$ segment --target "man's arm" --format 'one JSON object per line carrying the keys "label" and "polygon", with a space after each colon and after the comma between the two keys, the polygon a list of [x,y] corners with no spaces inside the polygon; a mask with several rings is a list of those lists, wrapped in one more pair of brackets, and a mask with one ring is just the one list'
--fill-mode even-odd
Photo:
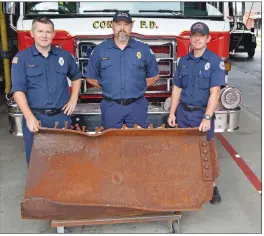
{"label": "man's arm", "polygon": [[155,83],[159,78],[159,74],[153,77],[147,78],[146,80],[147,84],[147,88],[148,87]]}
{"label": "man's arm", "polygon": [[[225,86],[225,68],[224,63],[221,58],[217,58],[219,60],[212,64],[213,70],[213,71],[210,78],[210,94],[205,114],[208,115],[212,116],[216,110],[219,101],[220,95],[220,89]],[[211,124],[210,120],[203,119],[199,127],[199,130],[203,132],[207,131],[211,128]]]}
{"label": "man's arm", "polygon": [[101,85],[97,82],[99,81],[95,79],[86,78],[86,81],[93,86],[99,89],[101,89]]}
{"label": "man's arm", "polygon": [[211,116],[213,115],[217,108],[220,96],[220,86],[215,86],[217,87],[212,87],[210,90],[210,94],[207,107],[205,114],[207,114]]}
{"label": "man's arm", "polygon": [[77,104],[79,93],[81,85],[81,77],[82,75],[74,57],[68,51],[69,55],[69,63],[68,65],[69,67],[67,75],[71,81],[72,87],[72,89],[70,97],[68,101],[64,106],[62,109],[63,111],[64,109],[64,114],[67,114],[68,116],[72,114]]}
{"label": "man's arm", "polygon": [[171,102],[170,113],[168,119],[168,124],[173,127],[175,127],[176,123],[176,118],[175,113],[178,106],[180,100],[180,96],[181,94],[182,88],[180,88],[175,85],[173,85],[172,93],[171,98]]}
{"label": "man's arm", "polygon": [[[210,115],[212,117],[217,108],[220,96],[220,86],[216,86],[211,88],[210,89],[210,94],[206,111],[205,113],[206,115]],[[199,127],[199,130],[203,132],[210,130],[211,126],[211,122],[210,120],[202,119],[202,121]]]}
{"label": "man's arm", "polygon": [[19,53],[12,59],[11,74],[12,87],[11,92],[13,95],[14,99],[20,109],[22,113],[25,118],[27,126],[31,133],[32,132],[37,132],[40,124],[32,112],[28,104],[27,97],[26,99],[27,89],[27,82],[23,57]]}
{"label": "man's arm", "polygon": [[20,109],[26,120],[27,125],[28,129],[32,132],[36,132],[40,130],[38,129],[40,125],[39,122],[33,114],[31,110],[28,105],[27,99],[24,93],[25,92],[20,91],[16,91],[13,96],[15,101]]}

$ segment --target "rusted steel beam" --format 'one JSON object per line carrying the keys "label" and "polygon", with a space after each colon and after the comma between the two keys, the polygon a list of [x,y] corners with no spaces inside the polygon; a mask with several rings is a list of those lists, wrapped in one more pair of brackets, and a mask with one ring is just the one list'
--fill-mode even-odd
{"label": "rusted steel beam", "polygon": [[28,174],[24,199],[21,203],[21,212],[22,218],[33,219],[65,220],[70,219],[87,219],[97,217],[102,217],[144,215],[157,212],[169,212],[195,210],[201,209],[202,205],[211,199],[213,190],[213,182],[219,173],[214,140],[210,142],[206,142],[206,136],[197,129],[168,129],[164,128],[154,129],[123,129],[117,130],[113,129],[94,134],[89,134],[73,130],[50,129],[40,128],[40,132],[34,136],[34,142]]}

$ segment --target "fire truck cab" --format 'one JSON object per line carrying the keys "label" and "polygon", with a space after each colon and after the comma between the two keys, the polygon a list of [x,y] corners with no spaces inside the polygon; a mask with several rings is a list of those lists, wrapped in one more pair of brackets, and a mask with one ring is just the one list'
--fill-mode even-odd
{"label": "fire truck cab", "polygon": [[[190,26],[197,21],[203,21],[210,27],[211,39],[207,47],[225,60],[226,70],[226,83],[228,83],[228,73],[231,68],[231,64],[228,60],[229,54],[230,28],[230,4],[225,2],[147,2],[140,2],[16,2],[9,2],[4,4],[4,12],[10,15],[10,27],[17,32],[18,50],[24,50],[33,44],[33,40],[30,35],[32,20],[40,14],[48,16],[54,22],[56,33],[53,44],[71,52],[76,59],[81,70],[84,75],[92,50],[105,39],[112,37],[112,19],[116,10],[128,11],[131,15],[133,20],[132,37],[149,45],[156,56],[160,73],[160,78],[156,83],[149,87],[145,95],[149,102],[148,112],[150,121],[156,127],[167,123],[172,85],[172,80],[178,60],[190,51],[189,34]],[[87,132],[94,132],[96,127],[100,127],[100,102],[102,98],[101,91],[89,85],[83,76],[78,106],[72,115],[73,125],[77,123],[81,126],[86,126]],[[215,132],[231,132],[239,128],[239,119],[241,95],[240,90],[229,85],[221,91],[221,97],[216,114]],[[22,136],[22,114],[16,104],[11,97],[8,101],[9,111],[9,130],[13,135]],[[72,88],[69,80],[69,88]]]}

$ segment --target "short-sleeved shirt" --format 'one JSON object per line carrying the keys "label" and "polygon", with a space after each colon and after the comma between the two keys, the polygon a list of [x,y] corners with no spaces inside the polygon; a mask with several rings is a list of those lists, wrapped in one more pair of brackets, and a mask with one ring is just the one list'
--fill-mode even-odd
{"label": "short-sleeved shirt", "polygon": [[83,77],[75,60],[69,51],[63,50],[52,46],[47,58],[40,53],[34,45],[22,51],[13,58],[11,72],[12,87],[11,92],[21,91],[25,93],[30,108],[41,109],[61,109],[68,101],[70,94],[67,76],[71,81],[76,80]]}
{"label": "short-sleeved shirt", "polygon": [[201,57],[195,58],[193,53],[191,52],[186,55],[180,59],[176,68],[176,72],[173,79],[173,84],[182,89],[180,100],[186,104],[196,106],[207,106],[210,94],[210,88],[217,86],[220,86],[221,88],[225,87],[225,66],[223,60],[217,55],[210,51],[207,48]]}
{"label": "short-sleeved shirt", "polygon": [[98,45],[93,51],[89,60],[87,67],[86,77],[92,79],[98,80],[98,82],[102,87],[102,94],[113,99],[124,99],[137,98],[143,95],[147,88],[146,78],[149,78],[158,75],[159,71],[155,55],[147,45],[139,41],[130,38],[126,47],[122,50],[116,45],[113,38],[111,38]]}

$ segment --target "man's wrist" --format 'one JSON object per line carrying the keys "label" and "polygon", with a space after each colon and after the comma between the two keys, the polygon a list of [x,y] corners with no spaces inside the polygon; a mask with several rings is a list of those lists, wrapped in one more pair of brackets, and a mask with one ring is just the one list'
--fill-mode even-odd
{"label": "man's wrist", "polygon": [[203,118],[206,120],[211,120],[212,118],[212,116],[208,114],[205,114]]}
{"label": "man's wrist", "polygon": [[31,119],[35,117],[33,113],[31,112],[27,114],[24,114],[25,119],[27,120]]}
{"label": "man's wrist", "polygon": [[76,96],[72,95],[69,100],[70,101],[77,102],[78,100],[78,95]]}

